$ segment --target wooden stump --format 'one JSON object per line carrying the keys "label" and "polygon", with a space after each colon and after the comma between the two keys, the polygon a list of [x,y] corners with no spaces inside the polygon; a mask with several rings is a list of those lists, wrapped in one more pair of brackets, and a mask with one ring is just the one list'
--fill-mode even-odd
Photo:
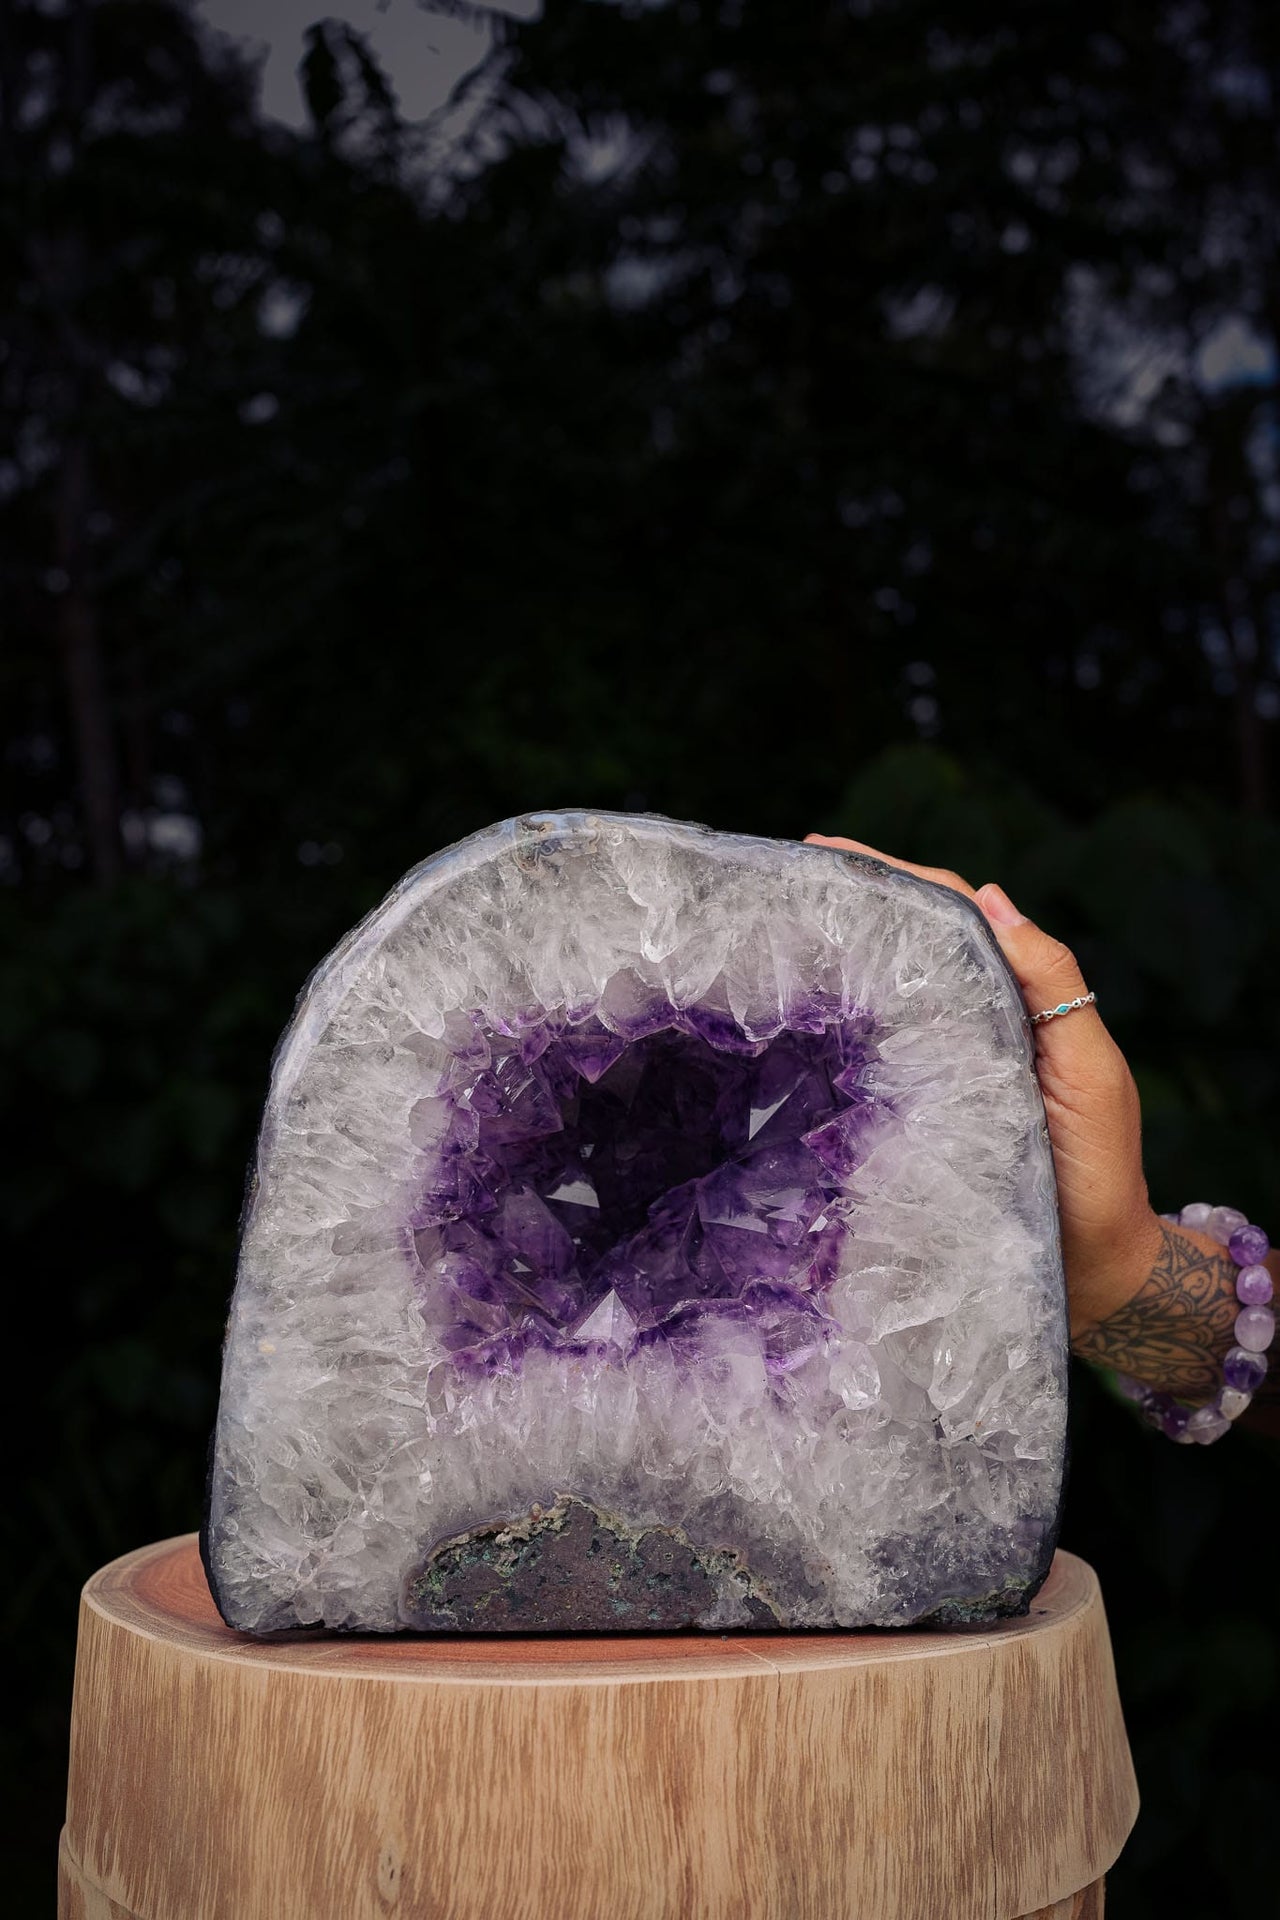
{"label": "wooden stump", "polygon": [[1063,1552],[1027,1619],[966,1631],[492,1639],[246,1638],[221,1625],[190,1536],[125,1555],[88,1582],[81,1605],[67,1818],[59,1866],[61,1920],[650,1920],[1102,1920],[1102,1879],[1132,1827],[1137,1801],[1098,1584],[1089,1566]]}

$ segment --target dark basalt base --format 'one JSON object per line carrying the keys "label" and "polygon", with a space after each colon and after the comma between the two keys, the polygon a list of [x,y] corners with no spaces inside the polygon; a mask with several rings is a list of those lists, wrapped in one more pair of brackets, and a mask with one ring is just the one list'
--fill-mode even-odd
{"label": "dark basalt base", "polygon": [[1004,1587],[979,1596],[947,1601],[922,1617],[916,1624],[921,1627],[956,1628],[989,1626],[997,1619],[1025,1617],[1029,1613],[1032,1600],[1048,1576],[1048,1568],[1029,1588],[1011,1581]]}
{"label": "dark basalt base", "polygon": [[405,1622],[423,1631],[476,1631],[481,1632],[674,1630],[702,1622],[720,1606],[731,1607],[738,1623],[775,1629],[782,1621],[778,1611],[753,1580],[740,1555],[731,1549],[697,1549],[678,1528],[632,1528],[622,1519],[568,1494],[546,1510],[534,1508],[525,1519],[479,1526],[437,1545],[406,1583],[402,1604]]}

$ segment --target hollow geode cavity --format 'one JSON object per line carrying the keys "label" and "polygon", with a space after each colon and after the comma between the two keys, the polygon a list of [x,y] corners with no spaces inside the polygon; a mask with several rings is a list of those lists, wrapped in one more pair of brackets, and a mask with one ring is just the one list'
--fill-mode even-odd
{"label": "hollow geode cavity", "polygon": [[964,898],[867,858],[638,817],[569,812],[507,821],[422,864],[318,968],[279,1049],[263,1123],[230,1318],[203,1546],[214,1595],[229,1624],[261,1633],[310,1625],[372,1631],[867,1625],[986,1619],[1024,1609],[1050,1564],[1061,1489],[1065,1425],[1066,1313],[1050,1152],[1021,995],[980,913]]}

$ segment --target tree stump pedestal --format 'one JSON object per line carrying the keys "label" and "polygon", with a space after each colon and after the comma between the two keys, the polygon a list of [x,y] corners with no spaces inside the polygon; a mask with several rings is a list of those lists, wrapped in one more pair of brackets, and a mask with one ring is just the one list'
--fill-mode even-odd
{"label": "tree stump pedestal", "polygon": [[221,1624],[191,1535],[132,1552],[92,1577],[82,1595],[67,1813],[59,1861],[59,1920],[1016,1920],[1101,1920],[1104,1877],[1131,1828],[1138,1804],[1097,1580],[1087,1564],[1061,1551],[1028,1617],[974,1630],[491,1638],[292,1637],[256,1642]]}

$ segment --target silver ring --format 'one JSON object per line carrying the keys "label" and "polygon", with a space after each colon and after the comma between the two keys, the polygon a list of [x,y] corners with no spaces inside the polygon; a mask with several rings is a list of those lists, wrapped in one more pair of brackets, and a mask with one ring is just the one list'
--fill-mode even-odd
{"label": "silver ring", "polygon": [[1091,991],[1073,1000],[1042,1011],[1030,1016],[1031,1025],[1036,1025],[1062,1016],[1096,1002],[1096,992]]}

